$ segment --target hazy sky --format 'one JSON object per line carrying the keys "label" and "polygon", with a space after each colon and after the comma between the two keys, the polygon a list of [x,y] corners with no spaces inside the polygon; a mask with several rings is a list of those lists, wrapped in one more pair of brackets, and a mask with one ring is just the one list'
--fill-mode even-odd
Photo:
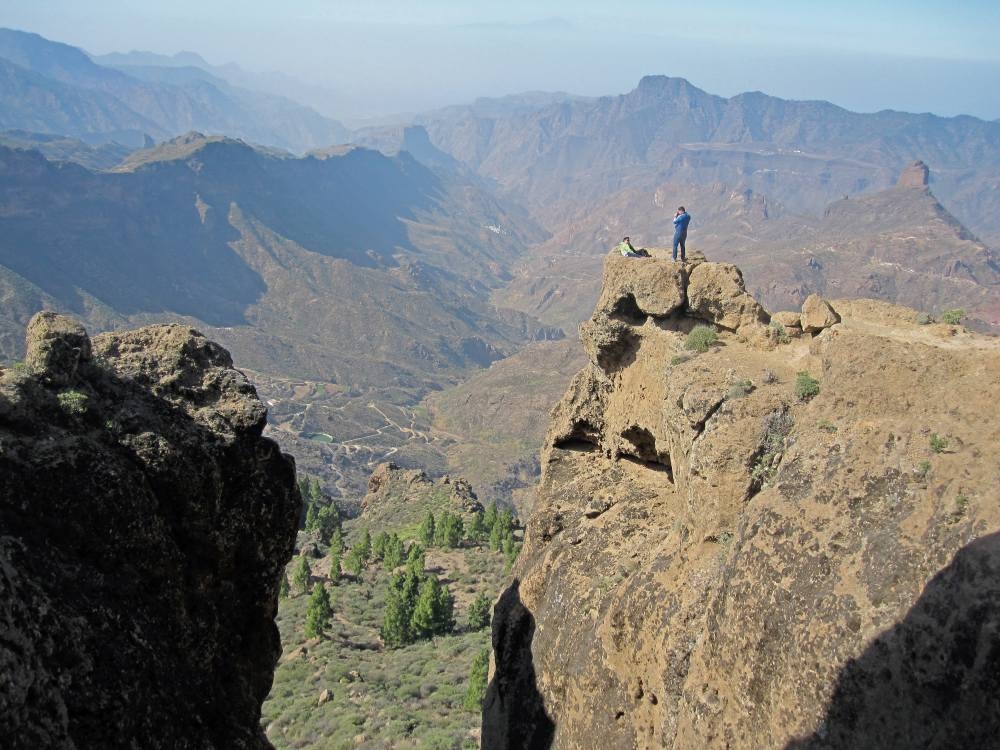
{"label": "hazy sky", "polygon": [[0,25],[31,31],[99,53],[137,49],[166,53],[192,49],[214,64],[234,61],[251,70],[280,70],[332,93],[312,102],[333,116],[354,117],[415,110],[527,90],[560,90],[589,95],[625,93],[645,74],[681,75],[705,90],[727,96],[752,89],[787,98],[825,99],[860,112],[891,108],[948,115],[966,113],[990,119],[1000,118],[1000,3],[996,0],[957,0],[953,2],[854,0],[831,2],[729,0],[699,4],[664,1],[596,2],[589,0],[491,2],[431,0],[127,0],[0,0]]}

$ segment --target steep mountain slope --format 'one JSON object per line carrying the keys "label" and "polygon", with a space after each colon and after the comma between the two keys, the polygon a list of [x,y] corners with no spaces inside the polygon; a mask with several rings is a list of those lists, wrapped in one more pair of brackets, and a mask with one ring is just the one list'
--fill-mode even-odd
{"label": "steep mountain slope", "polygon": [[299,151],[345,141],[348,133],[342,125],[288,99],[257,93],[234,86],[200,69],[141,67],[120,70],[98,65],[81,50],[20,31],[0,28],[0,100],[4,104],[0,127],[7,129],[23,129],[87,138],[125,139],[138,146],[144,133],[160,139],[195,129],[244,138],[255,142]]}
{"label": "steep mountain slope", "polygon": [[[193,134],[132,155],[116,173],[94,173],[72,164],[53,164],[35,153],[0,148],[5,179],[0,190],[0,291],[4,296],[4,347],[13,347],[27,319],[41,304],[75,313],[97,328],[178,318],[208,330],[234,352],[245,366],[268,375],[266,396],[282,435],[317,473],[339,465],[358,467],[348,484],[363,487],[367,461],[377,461],[414,436],[396,430],[387,443],[367,437],[381,434],[386,405],[413,407],[427,391],[447,385],[534,340],[563,335],[522,314],[497,309],[488,302],[490,291],[500,286],[527,243],[544,237],[521,209],[500,202],[457,172],[432,172],[405,153],[393,158],[357,148],[332,156],[297,159],[261,152],[235,140]],[[303,403],[293,396],[302,379],[316,383],[323,397]],[[365,439],[345,448],[300,436],[336,435],[338,440]],[[17,359],[20,349],[7,348],[4,355]]]}
{"label": "steep mountain slope", "polygon": [[[513,584],[498,600],[492,633],[496,667],[485,704],[483,747],[730,747],[881,748],[991,746],[1000,728],[995,702],[998,662],[996,625],[1000,618],[1000,514],[995,456],[1000,434],[995,404],[1000,376],[1000,344],[953,327],[915,325],[915,311],[867,300],[831,302],[836,314],[814,297],[799,320],[816,332],[780,341],[731,265],[611,258],[606,262],[602,297],[581,333],[588,360],[556,411],[542,459],[543,477]],[[715,327],[719,339],[699,354],[685,348],[686,334],[699,324]]]}
{"label": "steep mountain slope", "polygon": [[29,325],[26,363],[0,373],[0,602],[2,681],[0,685],[0,745],[6,748],[270,747],[260,727],[260,706],[268,692],[280,648],[275,621],[280,576],[291,553],[301,504],[293,461],[262,435],[267,411],[224,349],[183,326],[158,326],[90,338],[70,319],[43,312]]}

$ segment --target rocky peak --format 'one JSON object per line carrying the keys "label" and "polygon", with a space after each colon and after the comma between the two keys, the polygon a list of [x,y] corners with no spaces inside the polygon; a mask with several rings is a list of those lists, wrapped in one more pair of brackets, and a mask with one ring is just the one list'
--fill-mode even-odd
{"label": "rocky peak", "polygon": [[902,171],[896,183],[897,187],[923,187],[929,185],[929,168],[923,161],[917,160],[912,163]]}
{"label": "rocky peak", "polygon": [[40,313],[29,322],[25,364],[4,372],[0,385],[0,530],[0,659],[5,677],[0,687],[0,745],[11,748],[54,747],[206,747],[269,748],[259,725],[260,705],[268,692],[280,646],[274,621],[279,577],[292,551],[300,504],[293,461],[261,434],[267,411],[225,350],[184,326],[157,326],[90,337],[73,319],[51,313]]}
{"label": "rocky peak", "polygon": [[[1000,659],[994,631],[1000,616],[1000,511],[995,501],[996,468],[977,458],[996,454],[1000,420],[992,405],[1000,395],[1000,343],[953,327],[917,324],[917,312],[881,302],[809,299],[802,311],[768,314],[745,293],[736,267],[611,257],[606,261],[601,299],[580,334],[589,359],[555,410],[542,458],[542,477],[512,586],[498,599],[493,625],[494,669],[485,704],[482,747],[817,748],[990,745],[1000,729],[1000,716],[992,708]],[[684,346],[694,326],[712,324],[718,338],[700,354]]]}

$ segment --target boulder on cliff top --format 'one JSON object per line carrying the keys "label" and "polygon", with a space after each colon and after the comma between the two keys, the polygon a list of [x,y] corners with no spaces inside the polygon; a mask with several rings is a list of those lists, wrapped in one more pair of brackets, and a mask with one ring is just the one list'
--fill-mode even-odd
{"label": "boulder on cliff top", "polygon": [[801,315],[801,327],[804,332],[814,334],[839,322],[840,318],[827,301],[817,294],[810,294],[803,303]]}
{"label": "boulder on cliff top", "polygon": [[43,312],[31,321],[28,331],[29,368],[4,373],[0,386],[0,639],[0,746],[7,748],[84,748],[271,747],[260,727],[260,707],[269,690],[280,647],[275,621],[279,578],[292,551],[300,507],[293,460],[261,435],[265,411],[252,386],[231,364],[228,352],[183,326],[158,326],[96,337],[93,346],[81,326],[66,317]]}
{"label": "boulder on cliff top", "polygon": [[91,356],[91,343],[83,326],[69,317],[45,311],[34,315],[27,326],[25,363],[33,372],[42,373],[49,382],[56,384],[66,384],[72,381],[82,363],[90,362]]}
{"label": "boulder on cliff top", "polygon": [[605,263],[602,290],[595,311],[613,315],[665,317],[684,307],[686,279],[682,264],[642,258],[630,258],[616,254],[608,257]]}
{"label": "boulder on cliff top", "polygon": [[735,265],[720,263],[701,263],[692,270],[687,287],[687,310],[689,314],[734,332],[743,326],[769,322],[769,316],[764,309],[746,290],[742,274]]}

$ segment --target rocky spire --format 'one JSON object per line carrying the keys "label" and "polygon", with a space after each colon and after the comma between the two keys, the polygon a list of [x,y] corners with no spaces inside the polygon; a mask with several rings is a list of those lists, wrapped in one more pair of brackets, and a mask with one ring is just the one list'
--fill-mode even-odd
{"label": "rocky spire", "polygon": [[929,182],[929,168],[923,161],[917,160],[904,169],[897,181],[897,187],[920,187],[927,186]]}

